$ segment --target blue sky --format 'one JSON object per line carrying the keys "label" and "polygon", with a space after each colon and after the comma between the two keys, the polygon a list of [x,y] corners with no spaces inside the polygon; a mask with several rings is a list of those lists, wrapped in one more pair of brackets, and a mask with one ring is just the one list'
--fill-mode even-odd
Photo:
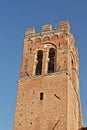
{"label": "blue sky", "polygon": [[39,31],[40,33],[42,25],[47,24],[52,24],[54,28],[55,26],[55,22],[56,20],[59,24],[60,21],[68,20],[70,23],[71,27],[71,31],[75,38],[75,42],[79,50],[80,64],[80,86],[81,100],[83,115],[83,119],[84,125],[87,125],[87,56],[87,5],[87,0],[13,0],[0,0],[0,130],[11,130],[13,129],[13,125],[15,108],[17,91],[18,86],[17,85],[17,81],[19,77],[20,68],[22,55],[24,34],[27,27],[28,28],[35,27],[38,33]]}

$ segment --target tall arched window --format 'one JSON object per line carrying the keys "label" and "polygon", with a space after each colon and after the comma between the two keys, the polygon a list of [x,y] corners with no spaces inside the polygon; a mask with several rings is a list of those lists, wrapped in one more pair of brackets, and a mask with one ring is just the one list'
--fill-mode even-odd
{"label": "tall arched window", "polygon": [[42,73],[42,65],[43,55],[43,51],[41,50],[40,49],[37,53],[37,60],[38,62],[36,66],[36,73],[34,74],[38,75],[41,75]]}
{"label": "tall arched window", "polygon": [[55,49],[54,48],[50,48],[49,53],[49,58],[48,69],[48,73],[53,73],[55,70]]}

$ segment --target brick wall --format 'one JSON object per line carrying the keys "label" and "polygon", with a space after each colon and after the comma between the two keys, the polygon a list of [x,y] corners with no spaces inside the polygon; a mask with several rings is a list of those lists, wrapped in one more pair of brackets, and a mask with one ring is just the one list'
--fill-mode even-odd
{"label": "brick wall", "polygon": [[[20,73],[20,77],[18,81],[18,90],[16,107],[14,123],[14,130],[78,130],[82,125],[82,121],[80,104],[79,87],[79,78],[78,71],[79,67],[78,50],[75,45],[74,42],[74,38],[72,34],[70,32],[70,27],[68,21],[63,21],[65,22],[60,22],[59,28],[55,30],[53,30],[51,25],[44,25],[42,28],[42,32],[40,33],[35,33],[35,29],[34,28],[26,30],[24,40],[24,47],[22,61]],[[49,53],[51,48],[55,51],[55,56],[51,60],[52,64],[50,65],[54,64],[53,70],[54,71],[50,73],[48,70],[50,59]],[[39,61],[38,58],[38,53],[40,50],[43,54],[40,65],[41,69],[41,73],[38,75],[36,75],[36,69]],[[51,58],[53,54],[51,53]]]}

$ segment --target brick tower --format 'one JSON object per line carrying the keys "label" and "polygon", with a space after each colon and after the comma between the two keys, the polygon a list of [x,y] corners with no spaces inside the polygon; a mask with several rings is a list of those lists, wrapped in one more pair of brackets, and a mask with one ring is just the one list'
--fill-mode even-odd
{"label": "brick tower", "polygon": [[51,25],[44,25],[42,28],[42,32],[39,33],[35,33],[35,29],[34,28],[28,29],[26,30],[24,40],[24,48],[20,73],[20,77],[18,81],[18,90],[16,108],[14,122],[14,130],[79,130],[82,126],[82,119],[80,103],[79,88],[79,74],[78,70],[79,64],[78,54],[78,50],[75,45],[75,41],[73,36],[70,32],[70,27],[68,21],[63,21],[65,22],[60,22],[59,26],[60,27],[54,30],[53,30]]}

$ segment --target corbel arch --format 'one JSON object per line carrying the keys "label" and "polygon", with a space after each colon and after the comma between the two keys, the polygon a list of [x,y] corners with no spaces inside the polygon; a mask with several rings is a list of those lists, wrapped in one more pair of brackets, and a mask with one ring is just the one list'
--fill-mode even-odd
{"label": "corbel arch", "polygon": [[50,36],[45,36],[42,38],[42,42],[50,41]]}

